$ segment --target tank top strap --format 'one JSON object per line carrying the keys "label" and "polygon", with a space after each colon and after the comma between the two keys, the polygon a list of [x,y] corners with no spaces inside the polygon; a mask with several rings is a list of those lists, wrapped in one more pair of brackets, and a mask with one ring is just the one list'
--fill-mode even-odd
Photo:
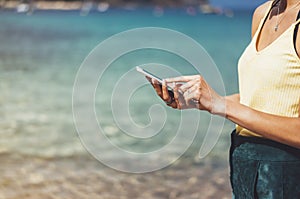
{"label": "tank top strap", "polygon": [[296,22],[292,25],[295,26],[291,28],[294,28],[293,39],[293,43],[295,50],[296,48],[297,37],[300,21],[300,10],[299,10],[297,15]]}
{"label": "tank top strap", "polygon": [[296,22],[294,22],[294,25],[299,25],[300,23],[300,11],[299,9],[297,17]]}
{"label": "tank top strap", "polygon": [[274,1],[272,4],[271,2],[267,10],[267,11],[264,16],[261,20],[259,25],[256,31],[255,35],[258,36],[258,35],[261,31],[261,30],[265,23],[267,18],[268,17],[271,10],[272,10],[273,6],[275,6],[277,1]]}

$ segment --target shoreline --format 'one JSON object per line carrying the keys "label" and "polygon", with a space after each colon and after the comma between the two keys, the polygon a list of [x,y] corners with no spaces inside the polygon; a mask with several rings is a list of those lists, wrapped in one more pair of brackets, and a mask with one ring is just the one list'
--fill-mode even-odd
{"label": "shoreline", "polygon": [[106,2],[80,1],[44,1],[46,0],[38,1],[34,1],[32,0],[26,3],[21,2],[16,0],[10,1],[4,1],[0,2],[0,9],[5,10],[16,10],[17,12],[21,12],[32,13],[36,10],[53,10],[72,11],[77,10],[83,12],[88,12],[91,10],[97,10],[100,12],[105,12],[111,8],[122,8],[126,10],[135,10],[139,8],[149,7],[159,14],[163,14],[163,10],[167,8],[184,8],[188,14],[193,15],[197,13],[208,14],[222,14],[231,13],[232,11],[214,7],[207,3],[190,4],[185,4],[182,2],[175,3],[172,1],[160,1],[140,4],[135,2],[118,2],[118,1],[110,3]]}

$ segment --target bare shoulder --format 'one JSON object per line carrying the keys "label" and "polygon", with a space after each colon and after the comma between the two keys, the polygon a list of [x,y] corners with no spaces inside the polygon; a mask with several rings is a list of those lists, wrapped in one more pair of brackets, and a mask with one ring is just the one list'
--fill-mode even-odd
{"label": "bare shoulder", "polygon": [[268,9],[271,5],[274,2],[272,1],[268,1],[258,7],[256,9],[254,12],[252,20],[252,37],[253,37],[258,28],[259,25],[261,20],[265,15],[268,10]]}

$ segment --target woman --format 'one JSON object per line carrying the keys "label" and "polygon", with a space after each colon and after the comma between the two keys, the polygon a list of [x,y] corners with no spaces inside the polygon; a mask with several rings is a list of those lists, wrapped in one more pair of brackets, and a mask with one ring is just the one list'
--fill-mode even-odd
{"label": "woman", "polygon": [[[239,78],[239,94],[224,97],[217,94],[200,75],[179,77],[167,79],[161,87],[157,82],[150,80],[158,95],[170,106],[178,109],[195,108],[226,117],[238,125],[232,134],[232,143],[230,153],[231,183],[233,190],[233,194],[236,199],[259,198],[270,198],[293,199],[300,198],[300,58],[300,34],[298,30],[299,18],[300,0],[276,0],[267,2],[256,9],[253,16],[252,31],[252,40],[241,57],[238,64]],[[172,84],[185,81],[185,84],[177,84],[174,90],[174,97],[169,93],[166,84]]]}

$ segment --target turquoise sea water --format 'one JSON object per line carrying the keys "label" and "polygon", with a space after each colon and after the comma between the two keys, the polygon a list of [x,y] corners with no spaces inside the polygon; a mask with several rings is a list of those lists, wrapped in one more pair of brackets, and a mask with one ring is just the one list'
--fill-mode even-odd
{"label": "turquoise sea water", "polygon": [[[11,11],[0,11],[0,18],[0,91],[0,152],[17,153],[47,157],[60,157],[86,153],[78,138],[73,122],[72,109],[72,91],[76,73],[84,59],[93,48],[102,41],[111,36],[120,32],[134,28],[149,27],[162,27],[179,31],[189,36],[201,44],[211,56],[217,65],[222,75],[228,95],[237,91],[237,62],[238,58],[250,40],[250,28],[251,12],[238,12],[231,18],[215,15],[202,15],[190,16],[181,10],[167,10],[162,17],[154,17],[151,9],[144,9],[133,11],[128,11],[113,9],[104,13],[93,12],[86,16],[80,16],[78,12],[72,11],[67,12],[57,11],[36,11],[33,15],[29,16]],[[148,62],[160,62],[173,66],[184,62],[166,53],[144,51],[116,61],[115,65],[124,66],[121,70],[113,70],[107,71],[107,81],[103,83],[109,85],[121,75],[137,63]],[[137,145],[140,151],[145,146],[155,149],[164,144],[165,140],[156,140],[154,146],[148,143],[137,143],[127,139],[123,135],[119,135],[120,131],[109,116],[109,110],[106,106],[107,116],[102,123],[107,134],[118,142],[125,143],[125,148]],[[149,86],[143,93],[137,93],[135,100],[140,99],[142,103],[131,104],[133,118],[137,123],[146,124],[150,121],[142,104],[161,103]],[[96,107],[100,110],[108,99],[99,94]],[[205,123],[209,117],[208,114],[203,113],[202,125],[199,127],[199,131],[206,129]],[[176,124],[171,122],[165,128],[169,133]],[[233,127],[230,123],[226,123],[224,131],[228,131]],[[166,110],[172,114],[176,117],[176,113],[172,110]],[[211,80],[215,77],[204,77]],[[187,74],[192,73],[188,69]]]}

